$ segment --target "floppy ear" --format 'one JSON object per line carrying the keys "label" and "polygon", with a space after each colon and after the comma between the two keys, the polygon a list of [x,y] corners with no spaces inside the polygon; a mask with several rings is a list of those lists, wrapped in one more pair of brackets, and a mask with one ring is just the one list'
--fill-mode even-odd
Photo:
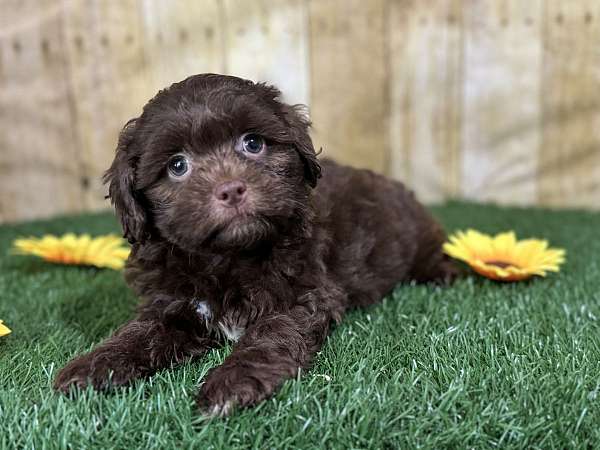
{"label": "floppy ear", "polygon": [[321,175],[321,168],[311,139],[309,134],[310,122],[306,115],[305,107],[301,105],[290,106],[286,105],[285,112],[286,119],[291,127],[293,143],[304,164],[304,168],[305,178],[311,187],[316,187],[317,182]]}
{"label": "floppy ear", "polygon": [[145,240],[147,218],[146,213],[136,196],[135,185],[135,172],[137,160],[137,156],[132,154],[132,145],[137,119],[130,119],[120,133],[115,158],[111,166],[104,175],[103,180],[110,187],[108,196],[115,208],[117,216],[121,223],[124,236],[131,244]]}

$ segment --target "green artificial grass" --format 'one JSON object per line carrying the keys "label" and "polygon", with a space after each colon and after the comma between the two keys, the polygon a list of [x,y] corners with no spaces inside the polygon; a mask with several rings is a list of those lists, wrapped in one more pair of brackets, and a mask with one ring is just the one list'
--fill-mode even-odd
{"label": "green artificial grass", "polygon": [[600,238],[600,213],[513,209],[457,203],[433,209],[449,231],[470,226],[490,233],[514,228],[520,237],[539,236],[567,249],[567,262],[560,274],[517,284],[502,284],[471,276],[448,288],[404,285],[397,288],[381,305],[351,313],[332,333],[311,370],[286,383],[276,396],[253,409],[238,411],[231,418],[206,420],[196,414],[193,403],[196,387],[208,369],[222,361],[232,348],[212,352],[205,358],[104,395],[87,390],[73,400],[52,392],[51,383],[59,368],[75,355],[89,350],[133,314],[136,302],[118,272],[50,265],[34,258],[9,255],[10,242],[18,236],[72,231],[98,234],[118,230],[112,214],[90,215],[0,227],[0,316],[14,333],[0,339],[0,448],[202,449],[291,448],[325,449],[466,448],[591,448],[600,443]]}

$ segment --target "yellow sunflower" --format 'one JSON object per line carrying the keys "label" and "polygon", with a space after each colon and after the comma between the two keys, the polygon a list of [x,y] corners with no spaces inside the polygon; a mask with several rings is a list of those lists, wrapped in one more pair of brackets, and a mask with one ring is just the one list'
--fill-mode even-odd
{"label": "yellow sunflower", "polygon": [[495,280],[508,281],[517,281],[527,279],[535,275],[546,276],[546,271],[559,272],[559,267],[565,260],[565,249],[548,248],[548,242],[544,240],[530,239],[518,241],[514,232],[506,232],[491,236],[470,229],[465,232],[460,231],[450,237],[449,242],[444,244],[444,252],[454,258],[464,261],[475,271],[481,275]]}
{"label": "yellow sunflower", "polygon": [[49,262],[73,265],[89,265],[104,268],[109,268],[117,270],[122,268],[130,252],[129,248],[123,246],[123,239],[115,235],[106,235],[93,238],[87,234],[77,236],[71,232],[61,237],[46,235],[41,238],[23,238],[15,240],[14,249],[17,254],[38,256]]}
{"label": "yellow sunflower", "polygon": [[5,325],[4,325],[2,320],[0,320],[0,337],[3,336],[7,335],[11,333],[11,330]]}

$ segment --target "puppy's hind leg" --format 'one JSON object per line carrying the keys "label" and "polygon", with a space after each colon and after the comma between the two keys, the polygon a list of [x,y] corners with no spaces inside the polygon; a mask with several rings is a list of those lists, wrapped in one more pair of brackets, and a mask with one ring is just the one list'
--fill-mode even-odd
{"label": "puppy's hind leg", "polygon": [[67,393],[74,387],[83,388],[89,385],[98,390],[102,390],[112,386],[124,385],[137,378],[149,375],[160,369],[204,353],[214,345],[204,325],[189,302],[163,299],[150,302],[143,306],[138,317],[124,325],[112,336],[91,352],[73,359],[58,374],[54,383],[54,389]]}

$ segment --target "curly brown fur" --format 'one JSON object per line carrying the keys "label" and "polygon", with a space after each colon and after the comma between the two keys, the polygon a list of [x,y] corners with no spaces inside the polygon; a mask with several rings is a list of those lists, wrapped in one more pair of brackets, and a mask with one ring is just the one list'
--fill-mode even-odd
{"label": "curly brown fur", "polygon": [[[71,361],[56,377],[55,386],[60,392],[89,385],[99,389],[122,384],[202,354],[228,337],[238,341],[224,364],[209,371],[198,395],[198,405],[210,415],[228,414],[234,406],[253,405],[269,396],[286,380],[308,365],[323,343],[333,322],[339,322],[348,309],[376,303],[401,281],[450,282],[456,271],[440,251],[445,233],[404,186],[365,170],[352,169],[327,160],[319,162],[308,133],[310,125],[300,109],[282,103],[277,88],[222,75],[206,74],[189,78],[158,93],[145,107],[141,116],[127,123],[121,134],[114,162],[106,174],[110,195],[126,236],[134,246],[124,274],[128,283],[144,302],[137,316],[92,352]],[[172,155],[181,153],[188,170],[180,179]]]}

